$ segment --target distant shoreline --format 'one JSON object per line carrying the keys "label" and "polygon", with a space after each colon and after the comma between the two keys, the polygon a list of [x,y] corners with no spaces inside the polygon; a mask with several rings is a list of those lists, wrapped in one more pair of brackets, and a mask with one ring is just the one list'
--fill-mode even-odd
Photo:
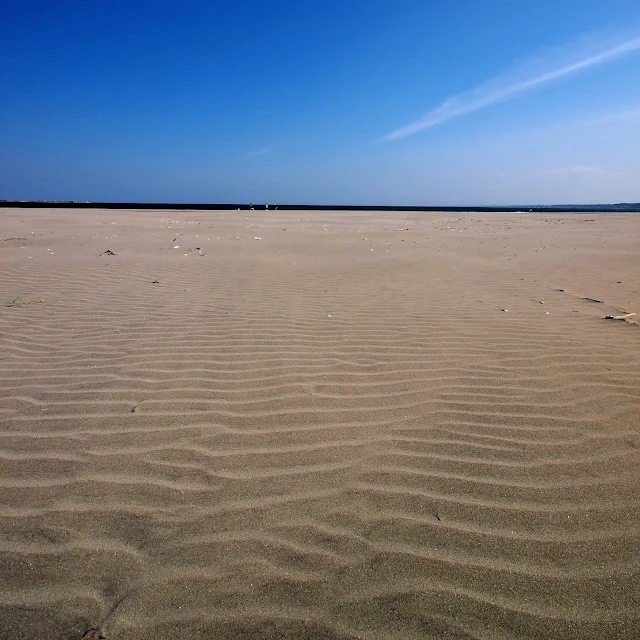
{"label": "distant shoreline", "polygon": [[640,212],[640,203],[601,204],[587,205],[555,205],[545,206],[541,205],[499,206],[395,206],[373,205],[328,205],[306,204],[282,204],[212,203],[118,202],[64,201],[40,201],[0,200],[0,208],[61,208],[114,209],[174,210],[246,210],[272,210],[276,209],[284,211],[300,210],[313,211],[373,211],[434,212],[460,212],[555,213],[619,213]]}

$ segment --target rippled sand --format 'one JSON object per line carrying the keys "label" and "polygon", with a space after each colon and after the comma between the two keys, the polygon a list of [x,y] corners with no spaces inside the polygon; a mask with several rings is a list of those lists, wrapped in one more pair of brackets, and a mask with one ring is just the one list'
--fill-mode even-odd
{"label": "rippled sand", "polygon": [[633,639],[640,637],[639,555],[640,333],[637,322],[603,320],[604,316],[640,310],[640,215],[540,215],[0,210],[0,303],[0,409],[0,638],[5,639],[77,639],[94,626],[112,640],[223,638],[423,639],[484,638]]}

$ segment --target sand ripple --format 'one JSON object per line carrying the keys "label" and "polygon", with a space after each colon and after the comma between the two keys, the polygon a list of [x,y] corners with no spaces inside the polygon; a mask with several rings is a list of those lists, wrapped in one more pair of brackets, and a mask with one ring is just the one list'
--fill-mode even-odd
{"label": "sand ripple", "polygon": [[[33,228],[24,248],[0,246],[3,275],[0,294],[43,303],[1,308],[0,394],[0,638],[79,638],[94,626],[114,640],[149,638],[502,638],[640,638],[639,485],[640,334],[635,324],[601,322],[604,313],[629,308],[640,289],[640,264],[627,235],[615,230],[635,225],[635,218],[604,215],[585,232],[578,217],[416,215],[400,224],[392,215],[286,213],[270,220],[264,214],[12,211],[6,221],[12,236]],[[166,250],[178,232],[181,246],[200,246],[205,255]],[[610,262],[594,259],[607,236]],[[108,245],[117,256],[100,255]]]}

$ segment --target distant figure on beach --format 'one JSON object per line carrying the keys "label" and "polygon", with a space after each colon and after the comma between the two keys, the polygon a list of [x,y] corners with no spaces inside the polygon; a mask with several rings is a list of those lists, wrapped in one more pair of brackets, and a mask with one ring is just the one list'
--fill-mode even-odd
{"label": "distant figure on beach", "polygon": [[270,209],[269,208],[269,206],[267,203],[265,206],[266,210]]}
{"label": "distant figure on beach", "polygon": [[252,202],[250,202],[249,205],[250,210],[253,211],[254,209]]}

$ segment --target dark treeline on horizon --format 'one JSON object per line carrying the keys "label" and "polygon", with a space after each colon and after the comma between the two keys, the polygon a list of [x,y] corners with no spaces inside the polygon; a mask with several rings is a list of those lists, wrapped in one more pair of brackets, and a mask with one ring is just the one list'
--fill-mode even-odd
{"label": "dark treeline on horizon", "polygon": [[373,205],[326,205],[306,204],[196,203],[103,202],[79,201],[45,201],[0,200],[0,207],[35,208],[72,208],[105,209],[214,210],[277,210],[364,211],[467,212],[640,212],[640,203],[560,205],[480,206],[395,206]]}

